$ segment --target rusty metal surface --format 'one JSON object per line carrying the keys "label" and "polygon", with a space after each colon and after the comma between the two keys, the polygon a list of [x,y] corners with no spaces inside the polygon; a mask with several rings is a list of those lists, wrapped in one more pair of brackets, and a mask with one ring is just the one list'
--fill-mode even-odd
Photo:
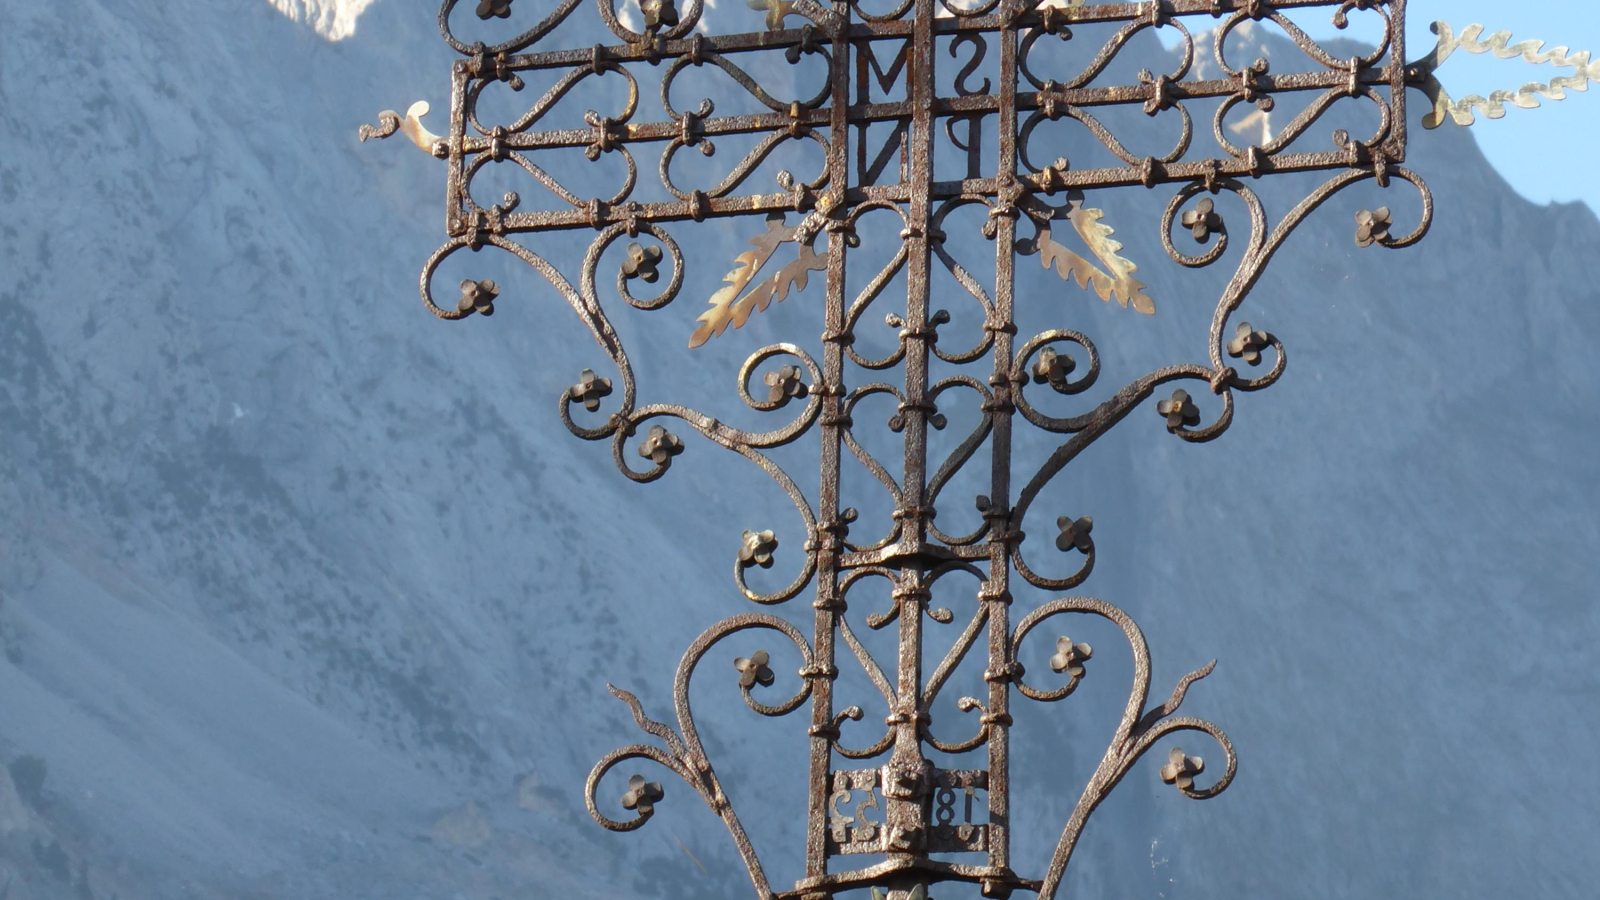
{"label": "rusty metal surface", "polygon": [[[1191,0],[1058,5],[1032,0],[900,0],[872,12],[847,0],[751,0],[749,17],[767,30],[711,37],[700,32],[702,0],[643,0],[644,32],[624,25],[615,0],[592,4],[615,43],[570,50],[535,50],[585,3],[481,0],[479,18],[521,23],[519,36],[492,46],[458,41],[450,25],[459,0],[444,0],[438,24],[455,52],[449,133],[435,136],[423,126],[424,102],[361,129],[362,140],[401,134],[448,165],[447,242],[425,263],[419,288],[427,308],[444,320],[492,313],[499,285],[467,279],[456,302],[436,303],[432,281],[442,261],[491,246],[518,256],[559,291],[613,361],[615,374],[585,370],[559,400],[561,421],[580,439],[610,442],[616,466],[633,481],[657,480],[688,447],[667,422],[754,461],[790,497],[807,533],[804,547],[780,549],[772,530],[744,530],[732,571],[737,588],[757,605],[788,604],[810,589],[813,633],[761,611],[717,622],[689,647],[676,672],[672,722],[653,721],[632,693],[612,687],[651,740],[603,756],[585,785],[590,815],[612,831],[639,829],[676,793],[631,771],[624,795],[600,795],[600,779],[622,764],[651,760],[680,777],[725,823],[759,899],[819,900],[862,886],[890,900],[925,897],[936,881],[975,882],[989,898],[1025,891],[1052,900],[1090,814],[1150,749],[1181,730],[1201,733],[1220,747],[1220,764],[1165,744],[1159,776],[1188,798],[1212,798],[1232,783],[1238,759],[1216,724],[1177,714],[1191,684],[1211,673],[1214,662],[1181,679],[1165,701],[1150,705],[1151,656],[1138,626],[1117,607],[1098,599],[1066,596],[1013,616],[1012,578],[1044,591],[1072,591],[1090,575],[1096,557],[1090,517],[1059,517],[1053,547],[1071,571],[1050,575],[1019,526],[1045,486],[1090,444],[1143,404],[1181,441],[1210,442],[1230,427],[1236,396],[1273,386],[1286,369],[1283,342],[1232,316],[1290,233],[1329,198],[1357,183],[1408,184],[1420,194],[1420,218],[1401,234],[1388,207],[1358,214],[1353,236],[1361,247],[1405,248],[1425,236],[1434,214],[1428,186],[1405,163],[1407,87],[1422,89],[1434,106],[1431,125],[1530,104],[1597,79],[1585,55],[1439,25],[1440,46],[1422,62],[1405,61],[1405,0]],[[1242,241],[1240,263],[1214,307],[1205,360],[1154,370],[1071,418],[1040,412],[1026,389],[1076,397],[1097,386],[1101,358],[1089,336],[1065,328],[1018,336],[1013,285],[1019,256],[1104,299],[1149,315],[1157,309],[1088,192],[1126,186],[1173,191],[1159,227],[1166,253],[1183,267],[1207,268]],[[820,355],[789,342],[756,351],[737,373],[737,393],[749,408],[786,417],[778,428],[750,433],[680,405],[641,402],[631,363],[599,297],[600,259],[613,244],[626,242],[616,287],[624,303],[652,311],[676,301],[684,283],[685,255],[666,225],[737,216],[765,219],[686,339],[698,347],[797,291],[821,292]],[[1134,679],[1122,720],[1047,861],[1015,866],[1010,856],[1008,739],[1014,695],[1042,703],[1064,700],[1093,669],[1092,648],[1056,631],[1049,673],[1027,673],[1017,660],[1025,639],[1060,616],[1094,616],[1120,627],[1134,654]],[[752,711],[775,718],[809,708],[810,762],[804,878],[790,888],[771,885],[699,737],[688,696],[691,677],[714,647],[713,669],[734,680]],[[1455,48],[1576,68],[1576,76],[1512,93],[1451,102],[1433,72]],[[1353,10],[1375,11],[1388,22],[1386,40],[1365,57],[1335,59],[1285,15],[1321,7],[1340,23]],[[846,297],[845,274],[862,214],[885,209],[901,217],[900,250],[859,297]],[[609,197],[582,197],[538,165],[537,152],[559,147],[624,161],[628,175]],[[710,100],[689,111],[674,107],[671,85],[689,67],[717,66],[768,112],[718,117]],[[830,76],[816,95],[785,103],[773,97],[739,64],[749,53],[822,60]],[[587,128],[538,130],[542,120],[579,81],[612,74],[627,80],[629,98],[619,116],[586,113]],[[1264,60],[1240,65],[1225,52],[1230,32],[1262,19],[1280,26],[1308,58],[1310,72],[1272,73]],[[1029,144],[1040,123],[1067,118],[1082,124],[1120,164],[1079,169],[1063,158],[1036,166]],[[862,536],[839,485],[843,453],[855,455],[894,498],[893,524],[886,533]],[[990,466],[989,493],[976,500],[986,524],[971,535],[947,535],[934,521],[943,486],[973,461]],[[485,209],[471,198],[473,177],[496,164],[516,165],[563,200],[564,209],[519,212],[517,194]],[[1168,28],[1179,38],[1178,67],[1118,86],[1098,82],[1135,35]],[[975,578],[976,611],[943,659],[924,655],[924,620],[952,624],[955,615],[929,603],[932,587],[947,576]],[[709,155],[714,137],[752,134],[757,143],[714,188],[680,187],[672,160],[685,147]],[[1096,113],[1124,106],[1179,123],[1182,137],[1162,156],[1133,156]],[[1033,48],[1096,22],[1116,29],[1084,69],[1044,78]],[[903,458],[878,460],[855,438],[854,406],[874,394],[894,398]],[[513,123],[480,122],[477,98],[498,81],[520,91],[524,74],[551,70],[557,81]],[[931,305],[930,275],[946,267],[983,311],[982,332],[962,340],[939,331],[951,318]],[[1335,132],[1330,151],[1288,149],[1341,100],[1372,105],[1379,125],[1369,135]],[[854,348],[855,326],[902,276],[906,302],[888,315],[899,341],[888,357],[867,359]],[[968,720],[934,724],[932,706],[957,666],[973,652],[984,656],[985,695],[959,699]],[[1265,112],[1291,94],[1304,98],[1304,109],[1260,143],[1236,146],[1227,119],[1241,104]],[[518,237],[567,228],[595,233],[574,282]],[[1324,183],[1275,220],[1248,182],[1279,172],[1325,172]],[[890,710],[881,733],[833,694],[840,666],[860,666]],[[763,161],[785,142],[814,142],[824,153],[820,172],[779,175],[773,190],[748,183]],[[927,434],[968,391],[982,423],[947,459],[930,459]],[[805,437],[821,442],[817,503],[764,452]],[[1020,424],[1061,436],[1044,465],[1013,480],[1012,433]],[[1215,156],[1195,158],[1192,102],[1214,101]],[[797,672],[775,672],[751,631],[792,642],[803,663]],[[851,588],[870,578],[887,581],[894,602],[888,610],[851,610]],[[937,181],[932,163],[941,132],[965,160],[963,180]],[[874,659],[853,629],[897,629],[898,657]],[[795,566],[789,585],[764,594],[745,583],[747,569]],[[957,257],[987,245],[995,260],[994,284],[979,284]],[[659,67],[661,115],[647,116],[634,70]],[[633,197],[648,152],[669,200],[643,203]],[[978,233],[947,234],[947,215],[969,205],[987,213]],[[1225,222],[1213,197],[1225,193],[1242,202],[1248,221]],[[1209,46],[1200,46],[1179,17],[1200,16],[1215,29]],[[937,768],[928,751],[973,755],[970,769]],[[893,126],[891,143],[872,149],[864,139],[871,122]],[[952,59],[954,92],[941,93],[941,46]],[[1217,416],[1206,421],[1189,391],[1216,397]],[[905,91],[902,101],[873,102],[871,84]],[[933,360],[975,369],[933,381]],[[980,128],[995,137],[999,156],[985,168]],[[1081,256],[1055,238],[1070,231],[1089,249]],[[631,293],[671,272],[653,298]],[[999,68],[979,77],[978,62],[992,52]],[[1201,53],[1221,77],[1196,77]],[[940,859],[950,853],[983,854],[981,863]],[[849,861],[862,853],[883,857],[858,868]],[[898,384],[864,377],[897,370]]]}

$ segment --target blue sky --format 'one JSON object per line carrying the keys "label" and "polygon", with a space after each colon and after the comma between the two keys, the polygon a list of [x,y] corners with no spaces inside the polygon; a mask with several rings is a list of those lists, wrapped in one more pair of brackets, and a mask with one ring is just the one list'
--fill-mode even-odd
{"label": "blue sky", "polygon": [[[1537,202],[1584,200],[1600,214],[1600,85],[1590,84],[1587,93],[1568,92],[1567,99],[1533,110],[1511,109],[1505,119],[1490,121],[1481,117],[1470,129],[1492,163],[1521,194]],[[1510,30],[1514,41],[1534,39],[1600,54],[1600,3],[1593,0],[1525,0],[1513,4],[1498,0],[1413,0],[1408,9],[1408,57],[1423,57],[1436,41],[1429,27],[1433,21],[1442,20],[1459,29],[1478,22],[1489,31]],[[1440,71],[1440,79],[1454,97],[1500,89],[1514,89],[1530,81],[1548,82],[1553,75],[1571,75],[1573,70],[1531,66],[1524,61],[1456,53]],[[1354,14],[1345,35],[1375,41],[1381,30],[1375,13]],[[1341,34],[1324,15],[1295,17],[1316,38]]]}

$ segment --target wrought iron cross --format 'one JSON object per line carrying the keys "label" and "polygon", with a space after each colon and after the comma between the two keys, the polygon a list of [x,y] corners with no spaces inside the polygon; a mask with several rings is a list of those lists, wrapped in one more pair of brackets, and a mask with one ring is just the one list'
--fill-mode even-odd
{"label": "wrought iron cross", "polygon": [[[1431,193],[1406,167],[1408,87],[1422,91],[1432,106],[1423,125],[1466,124],[1600,81],[1588,55],[1437,24],[1438,45],[1421,60],[1406,62],[1405,0],[1157,0],[1135,3],[1032,0],[750,0],[766,30],[708,37],[700,32],[703,0],[637,0],[638,19],[626,21],[617,0],[593,0],[593,10],[617,43],[576,50],[533,50],[588,2],[561,0],[518,36],[493,46],[457,40],[450,24],[459,0],[444,0],[438,25],[455,52],[448,134],[427,131],[425,102],[362,129],[362,139],[400,133],[448,164],[447,241],[424,266],[420,292],[429,309],[445,320],[492,313],[501,288],[491,281],[464,281],[457,301],[438,304],[431,283],[440,263],[460,251],[495,247],[520,257],[561,294],[599,342],[621,383],[588,369],[560,399],[561,420],[581,439],[610,442],[619,468],[635,482],[660,479],[686,444],[663,423],[670,419],[759,465],[790,496],[808,535],[798,574],[785,589],[763,594],[746,583],[746,569],[774,565],[774,533],[745,531],[734,571],[737,588],[756,605],[786,604],[812,587],[813,634],[769,613],[744,613],[714,624],[687,650],[674,679],[675,724],[652,721],[633,694],[611,687],[655,743],[623,747],[603,757],[586,783],[588,810],[603,827],[626,832],[647,823],[667,791],[636,773],[620,801],[632,818],[612,819],[597,796],[601,778],[624,761],[652,760],[676,774],[724,820],[760,899],[821,900],[865,886],[878,898],[922,900],[935,882],[975,882],[989,898],[1025,891],[1052,900],[1089,815],[1148,749],[1181,730],[1208,734],[1224,754],[1219,777],[1198,785],[1204,762],[1168,746],[1161,778],[1197,800],[1218,795],[1235,777],[1235,751],[1217,725],[1176,714],[1201,667],[1150,706],[1150,658],[1140,630],[1119,608],[1098,599],[1066,596],[1014,615],[1012,577],[1045,591],[1070,591],[1087,579],[1096,557],[1090,518],[1056,520],[1055,548],[1082,561],[1070,575],[1042,575],[1025,556],[1023,522],[1045,485],[1085,448],[1167,385],[1183,382],[1220,400],[1220,415],[1208,423],[1182,387],[1153,406],[1176,438],[1209,442],[1231,425],[1236,395],[1271,387],[1286,369],[1282,342],[1232,316],[1292,229],[1351,184],[1409,182],[1421,195],[1419,224],[1401,235],[1388,208],[1357,213],[1357,244],[1401,249],[1422,239],[1432,221]],[[1013,306],[1017,257],[1035,256],[1064,279],[1145,314],[1156,307],[1086,192],[1110,187],[1176,188],[1159,225],[1166,252],[1184,267],[1207,268],[1243,240],[1238,267],[1216,305],[1204,361],[1149,372],[1078,416],[1049,416],[1024,394],[1029,385],[1068,397],[1092,390],[1101,371],[1098,351],[1087,335],[1060,328],[1018,339]],[[685,257],[667,224],[760,215],[767,223],[698,318],[692,348],[820,281],[820,356],[791,342],[758,349],[739,371],[739,398],[758,412],[800,409],[784,426],[754,434],[682,406],[640,402],[632,366],[599,298],[598,265],[612,244],[628,241],[615,284],[622,301],[647,312],[673,303],[684,285]],[[802,658],[797,692],[770,706],[757,695],[777,680],[764,649],[729,659],[748,707],[769,717],[810,706],[806,874],[791,890],[771,886],[697,733],[687,694],[691,674],[714,645],[750,629],[778,632]],[[1101,617],[1120,627],[1133,649],[1135,679],[1122,721],[1042,871],[1011,860],[1008,740],[1014,694],[1049,703],[1071,695],[1093,650],[1062,634],[1044,679],[1017,663],[1021,643],[1048,620],[1067,614]],[[1457,49],[1574,70],[1545,84],[1453,101],[1432,74]],[[1326,6],[1340,28],[1353,12],[1382,17],[1384,40],[1365,56],[1335,59],[1284,14]],[[861,216],[885,210],[901,218],[900,250],[857,297],[846,296],[846,273]],[[591,161],[618,155],[629,173],[611,197],[584,197],[540,167],[540,151],[581,148]],[[990,493],[977,499],[984,525],[971,534],[946,534],[934,518],[943,487],[986,448]],[[1281,27],[1308,57],[1308,72],[1273,73],[1264,59],[1239,65],[1225,52],[1230,33],[1263,19]],[[813,98],[774,98],[740,64],[750,54],[822,59],[830,77]],[[673,81],[690,67],[718,67],[768,111],[718,117],[710,100],[679,110]],[[626,80],[629,100],[616,116],[587,111],[584,129],[536,130],[578,82],[611,76]],[[1133,156],[1101,120],[1103,108],[1131,106],[1181,124],[1181,137],[1163,156]],[[953,625],[955,614],[929,604],[931,587],[949,575],[976,580],[974,609],[949,653],[937,662],[924,657],[924,620]],[[1141,72],[1136,84],[1102,84],[1106,70],[1137,33],[1170,30],[1181,44],[1173,72]],[[718,185],[686,188],[674,174],[674,155],[738,134],[758,141]],[[471,196],[472,180],[489,165],[514,164],[559,198],[555,211],[520,211],[516,193],[485,207]],[[1087,169],[1029,148],[1039,123],[1066,118],[1082,124],[1119,164]],[[843,725],[864,716],[834,696],[840,665],[860,666],[890,709],[882,736],[860,745]],[[854,438],[853,409],[873,395],[893,396],[904,458],[878,461]],[[856,620],[871,629],[897,628],[899,653],[890,666],[868,653],[851,625],[850,590],[868,578],[889,583],[893,605]],[[930,274],[941,264],[983,311],[982,332],[959,342],[940,332],[950,317],[932,308]],[[965,735],[954,741],[930,713],[956,667],[973,650],[985,655],[984,693],[960,699]],[[855,455],[894,501],[890,522],[863,523],[839,494],[844,453]],[[480,122],[479,95],[499,82],[521,91],[524,73],[554,71],[554,84],[514,123]],[[906,298],[889,316],[901,331],[890,355],[867,359],[854,346],[857,325],[903,272]],[[1095,24],[1112,32],[1084,69],[1045,76],[1033,50]],[[1274,223],[1249,182],[1279,172],[1329,172],[1326,182]],[[575,284],[519,236],[572,228],[595,232]],[[1326,150],[1289,150],[1339,103],[1372,104],[1379,124],[1370,135],[1335,131]],[[947,424],[941,409],[969,392],[983,420],[946,460],[929,460],[928,433]],[[814,501],[763,452],[814,433],[822,464]],[[824,167],[808,180],[783,171],[772,185],[748,184],[777,146],[810,141],[822,147]],[[1019,423],[1061,436],[1061,444],[1039,470],[1013,482],[1012,435]],[[1277,132],[1235,143],[1239,114],[1265,113],[1290,96],[1309,99]],[[666,201],[639,202],[635,153],[657,152]],[[996,256],[993,288],[981,284],[956,258],[985,242]],[[536,14],[531,0],[480,0],[475,14],[490,21]],[[956,247],[946,217],[961,207],[982,207],[986,220]],[[1215,153],[1196,153],[1190,106],[1211,106]],[[644,114],[635,73],[659,69],[661,114]],[[1216,77],[1199,77],[1197,41],[1184,22],[1206,23]],[[935,178],[935,146],[961,151],[962,179]],[[1230,230],[1217,208],[1223,194],[1246,210],[1248,226]],[[928,754],[974,754],[970,768],[936,767]],[[931,360],[975,370],[933,381]],[[642,299],[632,291],[657,280],[672,270],[660,294]],[[989,51],[998,54],[997,78],[975,76]],[[1081,240],[1082,254],[1054,235],[1063,221]],[[890,126],[888,144],[866,141],[872,124]],[[982,166],[986,134],[999,148],[992,170]],[[898,384],[866,377],[899,369]],[[935,77],[948,55],[955,77]]]}

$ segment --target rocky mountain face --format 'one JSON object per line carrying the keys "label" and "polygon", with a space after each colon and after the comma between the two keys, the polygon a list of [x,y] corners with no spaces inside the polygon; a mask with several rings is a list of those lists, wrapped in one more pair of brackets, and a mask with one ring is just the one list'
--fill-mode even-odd
{"label": "rocky mountain face", "polygon": [[[646,829],[612,836],[588,820],[580,786],[595,758],[643,738],[605,684],[632,689],[655,718],[667,718],[677,656],[706,625],[749,608],[727,579],[743,528],[776,528],[781,542],[771,585],[792,576],[803,537],[793,508],[753,466],[695,439],[661,482],[639,487],[614,471],[607,446],[576,441],[557,420],[555,397],[603,357],[562,300],[532,273],[485,252],[440,275],[499,280],[497,316],[441,324],[416,302],[416,270],[442,239],[442,167],[407,145],[355,143],[355,126],[421,97],[443,110],[450,57],[418,3],[373,4],[345,41],[325,39],[342,7],[242,0],[0,4],[0,787],[0,899],[737,897],[750,891],[718,821],[676,781]],[[1092,820],[1067,883],[1072,897],[1590,897],[1592,840],[1600,821],[1596,688],[1600,369],[1600,223],[1586,206],[1536,207],[1511,193],[1462,131],[1418,132],[1409,163],[1435,191],[1439,216],[1428,240],[1404,252],[1354,248],[1352,213],[1385,204],[1408,230],[1419,204],[1407,187],[1354,189],[1309,219],[1268,270],[1244,315],[1286,342],[1289,372],[1273,389],[1241,398],[1233,431],[1202,447],[1171,439],[1154,411],[1135,414],[1064,473],[1025,525],[1047,549],[1055,515],[1093,515],[1099,563],[1084,591],[1122,605],[1142,624],[1156,659],[1156,694],[1215,656],[1221,663],[1184,707],[1225,727],[1243,759],[1235,787],[1206,804],[1182,800],[1144,762]],[[1095,338],[1107,366],[1093,403],[1154,366],[1205,357],[1204,330],[1233,259],[1193,274],[1167,261],[1155,226],[1171,192],[1132,189],[1097,198],[1158,307],[1153,318],[1105,302],[1022,259],[1022,330],[1071,327]],[[683,402],[745,427],[772,425],[740,405],[731,381],[756,347],[817,332],[818,290],[802,291],[693,353],[682,348],[707,298],[757,225],[674,229],[692,252],[684,296],[653,314],[612,305],[640,372],[641,402]],[[1084,627],[1097,652],[1086,685],[1065,705],[1017,708],[1017,864],[1041,867],[1118,717],[1130,667],[1117,635]],[[728,661],[713,655],[694,698],[709,748],[778,886],[798,877],[805,748],[798,719],[759,720],[740,705]],[[1286,177],[1252,184],[1277,217],[1315,185]],[[803,440],[779,458],[814,497],[815,448]],[[1094,165],[1092,140],[1064,129],[1043,152]],[[951,527],[975,520],[976,479],[947,493]],[[575,278],[585,235],[537,245]],[[1034,432],[1018,440],[1018,473],[1030,473],[1055,445]],[[845,480],[867,524],[882,505],[862,471]],[[1126,123],[1131,147],[1172,137],[1141,114]],[[958,327],[974,318],[949,278],[936,286]],[[954,251],[977,270],[993,249],[972,230]],[[1308,143],[1364,121],[1355,113],[1313,127]],[[1289,45],[1260,34],[1262,53],[1293,66]],[[952,411],[946,451],[971,412]],[[1019,610],[1048,597],[1019,591]]]}

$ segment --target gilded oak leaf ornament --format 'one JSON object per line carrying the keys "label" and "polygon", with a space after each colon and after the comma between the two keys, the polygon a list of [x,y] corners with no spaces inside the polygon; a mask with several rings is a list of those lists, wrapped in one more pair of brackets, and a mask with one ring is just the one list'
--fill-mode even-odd
{"label": "gilded oak leaf ornament", "polygon": [[827,258],[818,254],[810,242],[799,242],[799,256],[769,277],[756,282],[756,277],[782,244],[799,241],[799,226],[786,226],[783,213],[774,213],[767,218],[767,230],[751,239],[754,250],[745,251],[736,258],[736,267],[724,277],[729,284],[710,297],[710,307],[697,318],[700,324],[689,339],[689,348],[699,347],[711,338],[720,335],[730,327],[741,328],[753,312],[764,311],[774,301],[783,301],[791,290],[802,291],[807,286],[810,272],[826,270]]}
{"label": "gilded oak leaf ornament", "polygon": [[[1027,206],[1037,232],[1034,238],[1017,241],[1016,251],[1023,256],[1038,254],[1042,265],[1048,269],[1053,267],[1063,280],[1074,280],[1082,288],[1092,288],[1101,299],[1108,302],[1114,298],[1123,307],[1131,306],[1138,312],[1149,315],[1155,312],[1153,300],[1145,291],[1145,284],[1133,277],[1138,265],[1118,255],[1123,245],[1112,237],[1114,230],[1101,222],[1105,214],[1103,210],[1085,207],[1082,192],[1075,191],[1068,195],[1066,206],[1057,208],[1035,201]],[[1056,241],[1049,223],[1065,218],[1104,269]]]}

